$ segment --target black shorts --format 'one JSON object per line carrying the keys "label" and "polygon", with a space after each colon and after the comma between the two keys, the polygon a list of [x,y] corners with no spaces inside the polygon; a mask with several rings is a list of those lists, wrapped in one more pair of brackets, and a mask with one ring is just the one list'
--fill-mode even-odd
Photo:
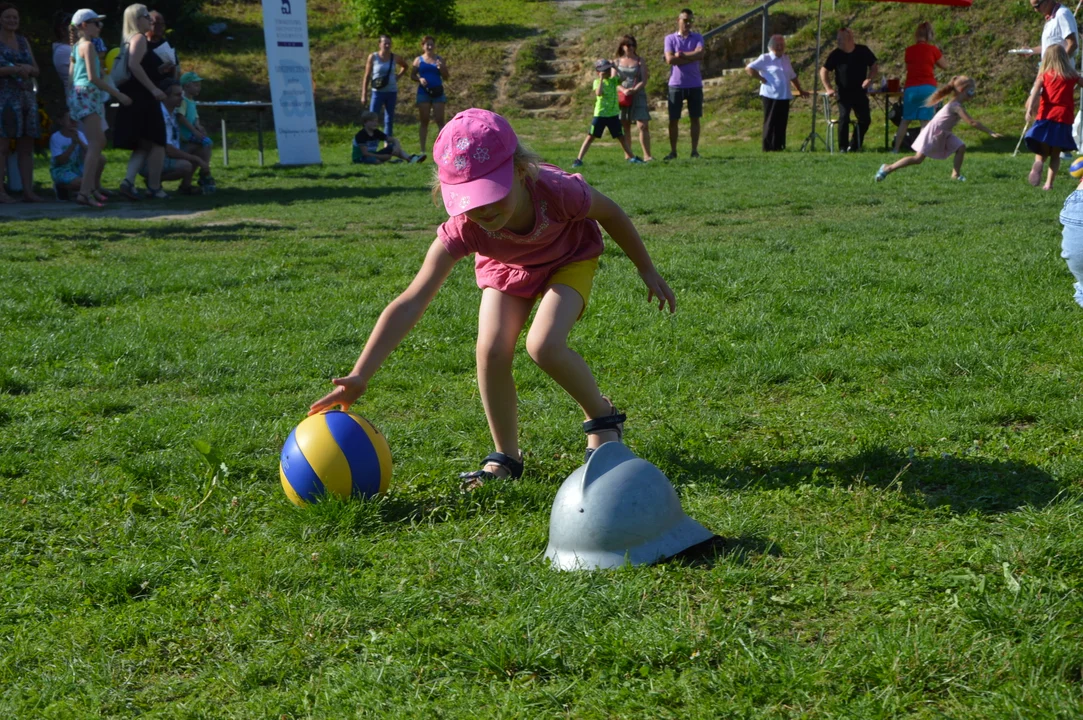
{"label": "black shorts", "polygon": [[593,118],[588,133],[597,139],[602,138],[604,130],[608,128],[613,139],[620,139],[623,135],[623,127],[619,116],[597,117]]}
{"label": "black shorts", "polygon": [[702,87],[694,88],[686,88],[668,87],[668,115],[670,120],[680,120],[683,102],[687,100],[689,118],[702,118],[703,92]]}

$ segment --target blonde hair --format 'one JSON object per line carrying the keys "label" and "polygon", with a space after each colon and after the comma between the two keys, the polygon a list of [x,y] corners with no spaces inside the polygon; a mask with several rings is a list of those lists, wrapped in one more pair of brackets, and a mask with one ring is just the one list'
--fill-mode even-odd
{"label": "blonde hair", "polygon": [[964,75],[955,76],[946,84],[937,89],[924,104],[928,107],[932,107],[946,97],[950,95],[963,93],[968,87],[974,84],[973,79]]}
{"label": "blonde hair", "polygon": [[934,33],[932,24],[928,21],[919,22],[915,32],[915,39],[919,42],[923,41],[931,43],[934,41]]}
{"label": "blonde hair", "polygon": [[142,4],[133,4],[126,7],[123,14],[122,38],[123,42],[128,42],[132,36],[141,34],[138,28],[138,20],[142,14],[147,13],[147,7]]}
{"label": "blonde hair", "polygon": [[1066,51],[1059,43],[1055,43],[1047,48],[1043,55],[1039,72],[1040,75],[1051,73],[1057,76],[1072,78],[1080,77],[1072,66]]}
{"label": "blonde hair", "polygon": [[[514,164],[516,175],[520,177],[536,180],[543,160],[540,155],[519,141],[512,159]],[[443,207],[439,169],[438,163],[434,163],[434,168],[431,183],[431,194],[434,204],[439,207]]]}

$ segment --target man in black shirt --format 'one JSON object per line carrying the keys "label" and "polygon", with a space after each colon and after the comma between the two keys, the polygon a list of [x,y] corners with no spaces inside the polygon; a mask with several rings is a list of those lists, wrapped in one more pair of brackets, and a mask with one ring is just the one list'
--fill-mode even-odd
{"label": "man in black shirt", "polygon": [[[867,46],[855,44],[852,32],[849,28],[841,28],[837,37],[838,47],[829,54],[820,71],[820,78],[828,96],[835,95],[839,108],[839,146],[846,152],[860,149],[871,123],[867,88],[879,73],[876,57]],[[855,115],[857,127],[852,140],[849,135],[851,110]],[[834,88],[829,78],[830,72],[834,73]]]}

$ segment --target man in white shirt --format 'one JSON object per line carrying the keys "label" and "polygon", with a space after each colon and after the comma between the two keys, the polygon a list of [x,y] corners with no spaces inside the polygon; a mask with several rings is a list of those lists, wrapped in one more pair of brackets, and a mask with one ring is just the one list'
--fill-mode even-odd
{"label": "man in white shirt", "polygon": [[1053,0],[1030,0],[1032,8],[1036,11],[1042,13],[1045,19],[1040,47],[1031,48],[1040,56],[1053,44],[1059,44],[1063,46],[1074,66],[1079,46],[1077,21],[1071,11],[1065,6]]}
{"label": "man in white shirt", "polygon": [[[1030,0],[1033,9],[1043,14],[1045,20],[1040,47],[1031,48],[1041,58],[1047,48],[1058,43],[1063,46],[1073,67],[1075,67],[1079,44],[1078,26],[1073,13],[1065,6],[1053,0]],[[1076,139],[1077,145],[1083,144],[1083,125],[1080,121],[1080,114],[1077,113],[1073,129],[1073,135]],[[1061,155],[1062,159],[1070,160],[1072,155],[1066,152]]]}

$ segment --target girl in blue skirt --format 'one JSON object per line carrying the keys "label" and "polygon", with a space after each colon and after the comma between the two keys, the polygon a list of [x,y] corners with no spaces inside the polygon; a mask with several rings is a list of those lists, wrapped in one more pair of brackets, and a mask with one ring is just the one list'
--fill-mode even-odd
{"label": "girl in blue skirt", "polygon": [[1072,134],[1072,124],[1075,113],[1074,100],[1074,89],[1083,84],[1083,80],[1073,67],[1063,47],[1055,43],[1045,50],[1039,72],[1026,105],[1026,123],[1036,120],[1025,136],[1026,145],[1036,156],[1028,177],[1031,186],[1038,186],[1045,161],[1049,160],[1047,179],[1042,189],[1047,191],[1051,189],[1060,165],[1061,152],[1071,152],[1078,149]]}

